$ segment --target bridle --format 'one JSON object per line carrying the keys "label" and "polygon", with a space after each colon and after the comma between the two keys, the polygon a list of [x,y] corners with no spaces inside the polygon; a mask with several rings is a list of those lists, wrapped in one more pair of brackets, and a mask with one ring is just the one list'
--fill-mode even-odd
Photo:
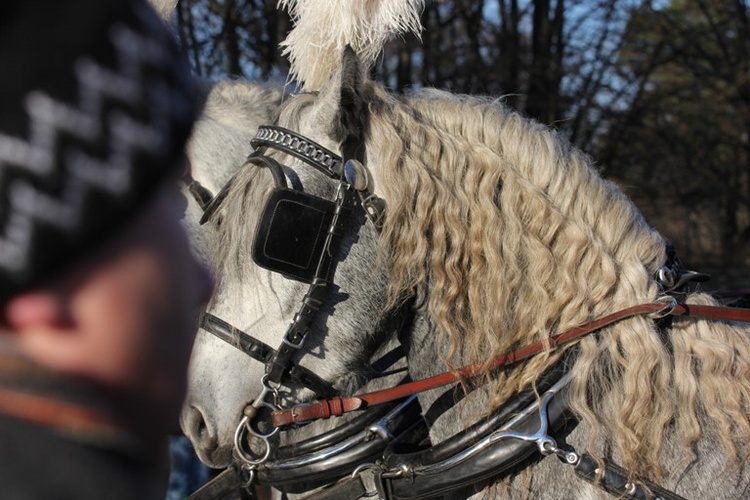
{"label": "bridle", "polygon": [[[407,382],[390,389],[343,398],[335,396],[331,384],[293,361],[325,299],[328,285],[332,282],[337,246],[354,212],[362,209],[371,223],[380,228],[386,204],[369,190],[363,165],[352,159],[346,161],[320,145],[284,128],[261,126],[252,144],[257,150],[245,162],[271,171],[275,186],[263,210],[253,244],[252,257],[259,266],[309,285],[308,291],[276,350],[209,313],[203,316],[201,327],[266,365],[262,392],[246,407],[235,435],[235,450],[242,465],[221,475],[220,480],[236,487],[240,476],[247,486],[256,479],[262,484],[275,485],[296,480],[320,481],[322,485],[353,470],[352,476],[327,490],[327,498],[358,498],[377,494],[383,498],[423,498],[502,474],[538,453],[543,456],[554,455],[575,468],[577,474],[613,494],[641,498],[677,499],[682,498],[646,481],[631,484],[626,473],[613,464],[602,465],[586,453],[578,453],[550,436],[571,421],[562,395],[569,380],[564,361],[544,375],[535,386],[513,398],[507,405],[442,444],[406,454],[399,449],[411,437],[427,434],[414,398],[417,393],[461,381],[470,380],[489,369],[499,370],[547,350],[566,345],[624,319],[645,314],[657,320],[677,316],[717,320],[750,322],[750,312],[733,308],[680,305],[674,293],[667,293],[655,302],[626,308],[538,343],[525,346],[480,365],[469,366],[418,381]],[[338,183],[333,201],[287,186],[283,166],[265,153],[268,147],[296,157]],[[293,447],[277,449],[277,457],[272,460],[270,439],[285,426],[348,413],[357,410],[368,410],[349,423]],[[312,390],[321,400],[284,409],[279,408],[278,389],[283,384],[297,384]],[[670,264],[659,271],[657,279],[666,292],[676,291],[689,281],[699,280],[702,276],[679,269],[671,255]],[[253,422],[262,408],[272,411],[273,430],[262,433]],[[202,222],[211,217],[226,195],[229,184],[207,205]],[[290,246],[280,237],[292,227],[298,232],[299,244]],[[263,451],[256,455],[244,445],[249,435],[262,444]],[[390,367],[400,354],[390,353],[376,363]],[[415,442],[407,442],[409,450],[414,448]]]}
{"label": "bridle", "polygon": [[[256,480],[268,484],[323,481],[328,482],[352,470],[353,465],[369,461],[381,455],[386,444],[421,416],[415,398],[370,411],[335,429],[302,443],[276,449],[275,458],[271,459],[271,439],[278,433],[279,427],[265,433],[255,421],[262,409],[273,411],[279,409],[279,387],[294,384],[311,390],[317,397],[331,397],[336,392],[330,383],[294,361],[294,355],[301,350],[312,323],[324,304],[333,277],[340,240],[360,210],[376,228],[380,228],[386,204],[369,190],[366,172],[361,163],[353,159],[347,161],[322,146],[291,131],[276,126],[262,126],[251,144],[257,150],[247,158],[243,168],[251,165],[269,170],[273,178],[274,188],[261,213],[252,246],[252,258],[258,266],[308,285],[308,289],[296,314],[284,333],[280,346],[275,349],[210,313],[203,314],[200,326],[266,366],[261,392],[243,411],[243,415],[235,433],[235,452],[247,481]],[[282,165],[266,153],[270,148],[300,159],[337,183],[334,199],[326,199],[288,185]],[[404,356],[399,347],[387,353],[373,363],[371,371],[383,375]],[[223,202],[232,184],[231,180],[205,207],[201,224],[210,219]],[[402,311],[398,311],[386,322],[391,325],[407,321]],[[248,435],[263,448],[259,454],[246,446]],[[294,230],[294,242],[289,241],[290,227]]]}
{"label": "bridle", "polygon": [[[284,334],[280,346],[276,350],[211,314],[205,314],[200,325],[214,335],[232,344],[254,359],[266,364],[266,385],[269,394],[282,383],[289,382],[301,385],[319,395],[332,395],[335,391],[329,383],[305,368],[294,363],[292,357],[301,348],[314,319],[323,305],[331,282],[338,245],[355,210],[365,206],[366,213],[375,224],[380,222],[384,204],[367,189],[367,183],[361,180],[366,174],[363,166],[354,160],[343,162],[338,155],[315,143],[281,127],[262,126],[250,144],[257,150],[248,157],[243,168],[249,165],[267,169],[271,172],[275,186],[261,213],[252,247],[252,257],[256,264],[263,268],[308,285],[308,289],[297,312]],[[330,200],[288,186],[283,168],[275,159],[264,154],[269,147],[300,159],[328,177],[338,182],[334,199]],[[206,223],[220,206],[232,184],[231,179],[205,208],[201,223]],[[289,239],[290,228],[293,228],[294,240]]]}
{"label": "bridle", "polygon": [[[375,199],[358,176],[366,175],[361,164],[352,159],[344,163],[338,155],[315,143],[282,127],[260,127],[252,145],[257,150],[247,158],[247,163],[270,170],[275,186],[261,213],[252,248],[253,261],[261,267],[281,274],[288,278],[308,284],[308,289],[297,312],[284,334],[279,348],[265,358],[266,372],[262,380],[263,390],[246,409],[235,434],[235,449],[240,458],[251,467],[267,463],[271,453],[270,438],[278,432],[278,426],[266,434],[258,430],[252,423],[261,408],[278,409],[278,389],[286,380],[296,380],[317,394],[330,394],[334,392],[330,384],[292,362],[293,355],[300,350],[314,320],[324,304],[332,276],[339,245],[355,210],[366,200]],[[338,183],[333,201],[303,191],[288,187],[282,166],[273,158],[264,154],[269,147],[298,158]],[[260,440],[265,450],[259,457],[252,456],[244,447],[246,433]],[[294,228],[295,242],[291,245],[288,239],[289,228]],[[366,211],[375,223],[381,215]]]}

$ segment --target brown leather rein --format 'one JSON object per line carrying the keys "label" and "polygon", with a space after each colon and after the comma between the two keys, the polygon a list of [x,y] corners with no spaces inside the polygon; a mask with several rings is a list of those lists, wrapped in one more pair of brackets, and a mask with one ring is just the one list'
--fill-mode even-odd
{"label": "brown leather rein", "polygon": [[411,382],[387,389],[348,397],[336,397],[298,405],[287,409],[272,412],[272,423],[277,427],[336,416],[403,398],[463,380],[473,378],[490,370],[506,367],[527,359],[542,352],[571,342],[612,324],[628,318],[643,315],[650,315],[655,318],[670,316],[683,316],[702,319],[745,322],[750,324],[750,310],[730,307],[679,304],[671,297],[667,297],[669,301],[658,300],[652,303],[638,305],[626,308],[546,339],[522,347],[511,352],[502,354],[485,363],[470,365],[421,380]]}

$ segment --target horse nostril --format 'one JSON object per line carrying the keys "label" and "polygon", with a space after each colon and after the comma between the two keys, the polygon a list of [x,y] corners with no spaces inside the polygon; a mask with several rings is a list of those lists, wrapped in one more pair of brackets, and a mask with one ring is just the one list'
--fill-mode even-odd
{"label": "horse nostril", "polygon": [[200,448],[204,450],[210,450],[216,447],[217,443],[217,438],[215,434],[209,426],[203,414],[198,407],[191,406],[185,410],[186,415],[183,421],[183,430],[185,434],[193,443],[196,448]]}
{"label": "horse nostril", "polygon": [[207,427],[205,423],[205,419],[200,418],[202,419],[199,419],[197,425],[198,435],[201,441],[205,440],[208,438],[208,434]]}

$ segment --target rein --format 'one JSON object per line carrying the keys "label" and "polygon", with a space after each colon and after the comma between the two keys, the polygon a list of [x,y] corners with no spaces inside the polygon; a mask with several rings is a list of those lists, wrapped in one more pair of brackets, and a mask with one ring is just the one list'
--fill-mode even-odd
{"label": "rein", "polygon": [[658,300],[652,303],[637,305],[613,313],[544,340],[527,345],[513,351],[498,356],[485,363],[470,365],[421,380],[411,382],[388,389],[343,398],[339,397],[298,405],[288,409],[272,412],[272,422],[276,427],[328,418],[386,403],[463,380],[474,378],[485,372],[506,367],[527,359],[546,350],[562,346],[624,319],[644,315],[657,319],[669,316],[681,316],[700,319],[746,322],[750,324],[750,311],[728,307],[678,304],[675,298],[664,296],[670,301]]}

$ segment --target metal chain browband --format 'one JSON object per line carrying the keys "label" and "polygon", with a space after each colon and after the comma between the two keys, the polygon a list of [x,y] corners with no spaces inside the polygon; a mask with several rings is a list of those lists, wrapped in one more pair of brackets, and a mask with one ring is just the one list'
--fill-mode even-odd
{"label": "metal chain browband", "polygon": [[276,126],[260,126],[255,137],[251,142],[252,146],[257,149],[264,146],[269,146],[296,157],[306,162],[329,177],[338,180],[343,178],[343,162],[340,156],[320,145],[290,130]]}

